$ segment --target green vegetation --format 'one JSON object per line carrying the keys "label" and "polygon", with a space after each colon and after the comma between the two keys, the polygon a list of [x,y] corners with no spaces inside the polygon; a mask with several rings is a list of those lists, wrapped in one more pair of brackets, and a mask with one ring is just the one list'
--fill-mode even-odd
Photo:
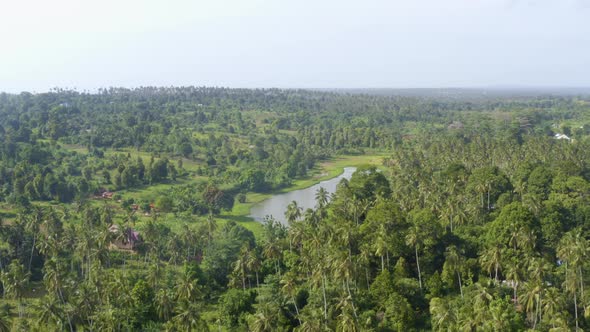
{"label": "green vegetation", "polygon": [[[590,242],[590,152],[589,97],[567,97],[447,99],[393,97],[290,90],[252,90],[186,87],[178,88],[107,89],[95,94],[59,90],[43,94],[0,95],[0,234],[0,331],[164,330],[175,331],[404,331],[437,330],[552,331],[590,328],[588,283]],[[285,211],[288,226],[269,218],[261,224],[247,218],[251,206],[277,193],[304,188],[339,174],[346,165],[359,168],[349,181],[343,180],[332,197],[324,190],[317,191],[315,208],[304,211],[293,201]]]}

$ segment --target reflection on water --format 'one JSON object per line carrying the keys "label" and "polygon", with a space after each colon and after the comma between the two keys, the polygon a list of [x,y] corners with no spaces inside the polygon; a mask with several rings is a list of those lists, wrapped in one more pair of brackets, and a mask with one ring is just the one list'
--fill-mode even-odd
{"label": "reflection on water", "polygon": [[299,207],[303,208],[304,211],[309,208],[314,208],[316,204],[315,197],[317,190],[321,187],[327,190],[330,194],[334,192],[338,183],[344,178],[350,179],[357,167],[346,167],[340,176],[324,181],[310,187],[303,189],[275,195],[268,199],[253,206],[250,211],[250,217],[251,217],[258,221],[262,221],[266,215],[270,215],[279,221],[286,225],[287,223],[284,214],[286,209],[290,202],[297,201]]}

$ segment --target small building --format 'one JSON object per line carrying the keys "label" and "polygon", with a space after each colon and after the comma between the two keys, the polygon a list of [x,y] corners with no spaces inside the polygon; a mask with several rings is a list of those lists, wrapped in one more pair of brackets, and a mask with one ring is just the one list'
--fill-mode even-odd
{"label": "small building", "polygon": [[97,199],[112,199],[114,194],[114,192],[109,191],[103,188],[99,188],[97,192],[95,192],[94,198]]}
{"label": "small building", "polygon": [[462,122],[458,121],[454,121],[450,124],[449,124],[447,128],[450,130],[460,130],[464,129],[464,126]]}
{"label": "small building", "polygon": [[554,136],[555,139],[560,139],[558,140],[564,139],[570,141],[571,139],[571,138],[564,134],[556,133]]}
{"label": "small building", "polygon": [[109,227],[109,232],[115,234],[115,239],[111,243],[111,248],[123,250],[134,250],[142,241],[141,237],[138,231],[131,229],[133,228],[127,228],[121,235],[118,225],[114,224]]}

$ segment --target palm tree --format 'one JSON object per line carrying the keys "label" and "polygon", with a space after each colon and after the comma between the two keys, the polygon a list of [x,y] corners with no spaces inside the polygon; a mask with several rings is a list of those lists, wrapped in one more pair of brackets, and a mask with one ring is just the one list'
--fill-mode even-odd
{"label": "palm tree", "polygon": [[210,213],[207,218],[207,237],[208,243],[207,241],[208,246],[210,245],[213,239],[214,234],[217,229],[217,224],[215,219],[211,213]]}
{"label": "palm tree", "polygon": [[75,316],[79,318],[82,322],[91,323],[91,316],[95,309],[99,304],[103,304],[99,292],[98,286],[92,285],[87,282],[82,282],[78,287],[75,295],[75,299],[72,301],[75,308]]}
{"label": "palm tree", "polygon": [[197,240],[197,237],[195,233],[192,228],[191,228],[185,223],[182,227],[181,239],[183,243],[184,247],[186,247],[186,258],[185,256],[186,261],[189,261],[191,256],[191,251],[192,247],[196,244]]}
{"label": "palm tree", "polygon": [[430,311],[433,330],[440,331],[445,330],[450,331],[454,330],[454,328],[457,322],[457,309],[452,305],[454,304],[444,299],[438,298],[432,298],[430,302]]}
{"label": "palm tree", "polygon": [[120,315],[117,309],[109,304],[96,311],[98,312],[92,317],[92,319],[95,325],[97,331],[114,332],[121,330],[120,327]]}
{"label": "palm tree", "polygon": [[415,250],[415,254],[417,269],[417,271],[419,279],[419,285],[421,290],[422,288],[422,283],[421,272],[420,268],[418,251],[421,246],[420,231],[417,226],[418,225],[413,225],[413,226],[409,228],[408,233],[406,236],[406,244],[409,246],[413,246]]}
{"label": "palm tree", "polygon": [[297,202],[294,199],[287,207],[287,208],[285,212],[285,216],[287,219],[288,223],[290,226],[298,220],[302,215],[302,208],[298,206]]}
{"label": "palm tree", "polygon": [[9,332],[11,331],[12,321],[8,312],[0,311],[0,332]]}
{"label": "palm tree", "polygon": [[[301,217],[302,213],[302,208],[298,206],[296,201],[294,199],[287,207],[285,214],[290,229],[293,228],[297,220]],[[289,236],[289,247],[290,253],[292,250],[293,237]]]}
{"label": "palm tree", "polygon": [[160,289],[155,296],[155,304],[156,310],[158,317],[164,321],[168,321],[170,318],[174,310],[174,304],[175,302],[173,293],[167,289]]}
{"label": "palm tree", "polygon": [[178,300],[191,302],[197,299],[200,294],[200,290],[196,280],[193,279],[191,274],[187,271],[180,276],[175,287],[176,296]]}
{"label": "palm tree", "polygon": [[381,261],[381,270],[383,271],[385,268],[385,256],[387,255],[389,248],[388,236],[387,231],[384,224],[382,222],[379,226],[379,229],[376,235],[376,239],[372,242],[375,254],[380,257]]}
{"label": "palm tree", "polygon": [[327,257],[329,261],[332,272],[336,280],[342,281],[344,291],[347,293],[353,313],[355,318],[358,318],[357,315],[353,299],[352,293],[350,289],[350,283],[353,273],[353,266],[352,262],[346,252],[340,251],[335,251]]}
{"label": "palm tree", "polygon": [[446,258],[445,262],[445,266],[456,274],[458,278],[458,282],[460,290],[461,297],[463,298],[463,291],[461,277],[461,271],[463,268],[464,263],[464,259],[459,253],[456,247],[452,245],[448,247],[445,254]]}
{"label": "palm tree", "polygon": [[[356,332],[358,331],[356,319],[356,311],[354,305],[350,296],[343,293],[340,298],[336,308],[340,308],[340,313],[337,318],[337,324],[336,331],[347,332]],[[354,316],[350,314],[353,312]]]}
{"label": "palm tree", "polygon": [[241,282],[243,290],[247,289],[246,288],[247,265],[249,259],[250,251],[247,244],[240,249],[239,255],[237,259],[233,264],[233,274],[240,278],[241,278]]}
{"label": "palm tree", "polygon": [[553,328],[556,328],[556,323],[563,313],[563,309],[565,305],[563,300],[561,291],[555,287],[550,287],[545,290],[546,296],[543,302],[542,311],[542,319],[548,322],[551,322]]}
{"label": "palm tree", "polygon": [[152,289],[157,289],[160,281],[163,278],[165,269],[162,267],[164,267],[162,263],[158,260],[153,262],[149,265],[148,271],[147,280],[149,284]]}
{"label": "palm tree", "polygon": [[275,262],[275,270],[278,275],[281,275],[280,264],[281,250],[278,243],[275,241],[267,241],[264,245],[263,250],[263,254],[267,259],[272,260]]}
{"label": "palm tree", "polygon": [[326,292],[326,282],[327,284],[325,273],[325,268],[321,261],[319,261],[313,270],[311,278],[312,284],[316,289],[321,286],[324,305],[324,318],[326,322],[328,318],[328,308]]}
{"label": "palm tree", "polygon": [[302,320],[302,324],[294,329],[294,331],[301,332],[311,332],[326,331],[330,331],[325,326],[322,321],[322,311],[308,306],[301,312]]}
{"label": "palm tree", "polygon": [[504,249],[499,245],[495,245],[487,248],[482,254],[479,258],[480,262],[482,266],[491,276],[494,272],[494,279],[497,284],[498,280],[498,273],[501,269],[502,256]]}
{"label": "palm tree", "polygon": [[[66,272],[64,267],[61,262],[58,258],[53,257],[46,261],[43,268],[44,272],[43,277],[43,281],[47,290],[51,296],[52,299],[56,298],[60,300],[61,303],[64,307],[66,304],[66,300],[63,293],[62,286],[65,281],[64,276]],[[67,319],[70,330],[71,331],[75,330],[74,329],[71,318],[68,312],[64,311]]]}
{"label": "palm tree", "polygon": [[520,298],[520,302],[524,305],[524,310],[527,314],[529,321],[533,320],[533,329],[535,329],[537,322],[538,315],[540,308],[541,295],[543,288],[542,284],[535,281],[527,281],[529,282],[524,282]]}
{"label": "palm tree", "polygon": [[299,317],[299,310],[295,296],[297,292],[296,276],[294,272],[290,271],[283,275],[283,277],[280,282],[282,286],[283,285],[281,289],[283,293],[291,299],[296,311],[298,321],[301,326],[301,321]]}
{"label": "palm tree", "polygon": [[305,222],[296,222],[291,225],[290,226],[288,230],[289,234],[290,248],[293,246],[298,247],[305,238],[307,237],[308,233],[308,228]]}
{"label": "palm tree", "polygon": [[[46,236],[42,236],[38,238],[36,243],[37,249],[42,256],[48,257],[52,257],[57,256],[61,246],[64,245],[60,241],[56,234],[49,234]],[[75,255],[80,253],[74,252]]]}
{"label": "palm tree", "polygon": [[557,255],[564,264],[565,268],[565,280],[564,285],[566,291],[573,295],[575,313],[576,329],[577,331],[579,327],[578,318],[578,312],[577,293],[580,292],[582,299],[584,296],[583,269],[583,265],[587,257],[588,251],[589,249],[587,240],[582,235],[581,231],[579,229],[568,232],[564,235],[560,241],[557,248]]}
{"label": "palm tree", "polygon": [[180,301],[180,302],[176,310],[176,315],[171,319],[177,329],[181,331],[209,331],[208,326],[201,316],[196,306],[186,301]]}
{"label": "palm tree", "polygon": [[256,287],[258,288],[260,287],[259,282],[259,272],[261,268],[262,265],[259,256],[257,252],[253,250],[252,249],[247,257],[246,266],[247,270],[252,271],[255,273],[256,281]]}
{"label": "palm tree", "polygon": [[515,303],[518,303],[518,296],[517,291],[519,284],[522,280],[522,272],[520,267],[518,263],[514,264],[512,264],[507,267],[506,273],[506,277],[511,283],[513,290],[513,298]]}
{"label": "palm tree", "polygon": [[542,310],[543,302],[545,299],[544,295],[545,291],[545,287],[542,286],[546,284],[545,277],[552,271],[553,265],[545,259],[541,257],[533,257],[528,265],[529,277],[531,283],[534,283],[535,287],[528,292],[534,291],[536,301],[535,306],[536,310],[534,319],[533,324],[535,327],[537,322],[542,320]]}
{"label": "palm tree", "polygon": [[43,210],[39,207],[33,207],[33,211],[30,216],[31,217],[26,218],[25,229],[30,232],[33,236],[33,242],[31,246],[30,255],[28,265],[28,270],[31,271],[31,267],[33,258],[34,250],[36,245],[36,241],[39,233],[39,228],[42,222],[43,216]]}
{"label": "palm tree", "polygon": [[64,315],[63,310],[60,306],[59,300],[55,296],[51,295],[47,295],[40,299],[40,303],[36,306],[37,324],[41,327],[55,326],[59,330],[63,330],[63,317]]}
{"label": "palm tree", "polygon": [[329,194],[325,188],[324,187],[320,187],[317,191],[315,196],[317,204],[317,208],[318,210],[322,210],[327,204],[329,199]]}
{"label": "palm tree", "polygon": [[248,324],[250,329],[249,330],[253,332],[271,332],[275,330],[275,326],[276,320],[272,312],[273,310],[270,304],[266,303],[261,303],[258,308],[257,312],[251,317],[251,323]]}
{"label": "palm tree", "polygon": [[490,302],[494,299],[488,288],[478,282],[479,283],[475,283],[472,291],[473,301],[473,306],[475,311],[481,312],[486,311],[489,306]]}
{"label": "palm tree", "polygon": [[1,273],[0,278],[2,282],[4,291],[6,296],[13,299],[17,299],[19,303],[19,318],[23,318],[22,317],[24,313],[23,311],[22,302],[23,294],[28,284],[29,280],[30,274],[18,260],[13,260],[9,266],[8,266],[7,270]]}

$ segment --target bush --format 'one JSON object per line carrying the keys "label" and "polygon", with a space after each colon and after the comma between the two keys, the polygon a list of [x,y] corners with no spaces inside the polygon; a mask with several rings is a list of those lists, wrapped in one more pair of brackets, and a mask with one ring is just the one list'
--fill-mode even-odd
{"label": "bush", "polygon": [[246,195],[242,193],[241,193],[237,195],[237,199],[239,203],[246,203]]}

